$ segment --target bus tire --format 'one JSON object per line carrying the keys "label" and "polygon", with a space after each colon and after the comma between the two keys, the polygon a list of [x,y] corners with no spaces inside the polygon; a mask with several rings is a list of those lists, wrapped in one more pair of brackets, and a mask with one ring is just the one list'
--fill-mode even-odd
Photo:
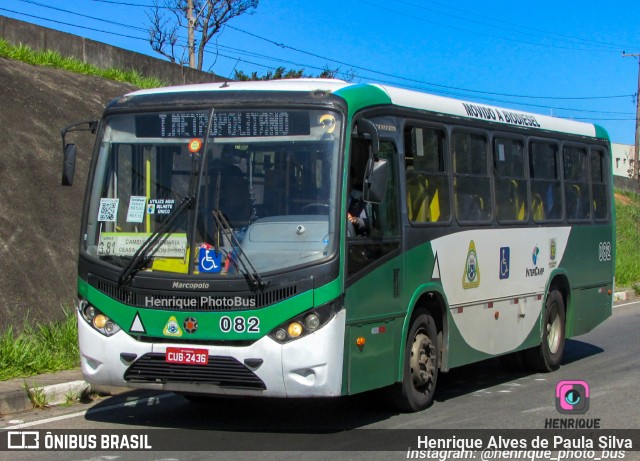
{"label": "bus tire", "polygon": [[542,333],[541,344],[537,347],[527,351],[528,360],[530,364],[536,371],[549,372],[558,369],[563,357],[565,336],[566,315],[563,297],[558,289],[552,288],[548,294],[543,315]]}
{"label": "bus tire", "polygon": [[414,412],[426,409],[432,404],[439,370],[439,352],[438,335],[435,321],[429,313],[421,313],[415,317],[411,325],[407,338],[404,361],[402,381],[394,386],[393,392],[395,407],[404,412]]}

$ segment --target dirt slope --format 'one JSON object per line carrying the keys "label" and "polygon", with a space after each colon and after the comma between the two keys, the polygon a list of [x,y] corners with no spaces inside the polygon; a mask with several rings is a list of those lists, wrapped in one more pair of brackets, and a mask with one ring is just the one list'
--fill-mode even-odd
{"label": "dirt slope", "polygon": [[66,188],[60,185],[62,158],[61,128],[74,122],[98,118],[106,104],[115,97],[136,88],[130,85],[55,69],[30,65],[0,58],[0,333],[9,325],[20,328],[24,320],[40,323],[63,318],[62,307],[71,308],[75,297],[76,277],[76,264],[80,219],[88,165],[95,137],[88,132],[74,133],[68,136],[68,140],[78,144],[78,158],[74,185]]}

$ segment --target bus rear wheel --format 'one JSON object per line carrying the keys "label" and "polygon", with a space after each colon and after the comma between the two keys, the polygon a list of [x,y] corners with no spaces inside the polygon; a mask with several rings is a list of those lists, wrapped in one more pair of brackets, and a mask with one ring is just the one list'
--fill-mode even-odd
{"label": "bus rear wheel", "polygon": [[422,410],[432,405],[438,375],[439,363],[439,348],[436,324],[432,316],[426,313],[421,313],[413,321],[407,339],[405,350],[403,377],[402,382],[396,384],[393,390],[395,404],[402,412],[414,412]]}
{"label": "bus rear wheel", "polygon": [[526,357],[531,367],[538,371],[549,372],[558,369],[563,357],[565,336],[565,326],[566,322],[564,301],[562,295],[558,289],[552,288],[548,294],[543,315],[542,338],[540,346],[526,351]]}

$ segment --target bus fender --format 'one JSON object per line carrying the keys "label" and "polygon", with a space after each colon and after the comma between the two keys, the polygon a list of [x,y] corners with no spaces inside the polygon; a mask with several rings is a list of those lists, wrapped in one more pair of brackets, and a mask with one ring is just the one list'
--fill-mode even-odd
{"label": "bus fender", "polygon": [[[563,297],[565,310],[565,328],[572,324],[570,316],[572,312],[571,305],[571,286],[569,282],[570,277],[568,275],[566,269],[559,267],[551,271],[549,278],[548,278],[543,301],[545,303],[552,287],[557,287],[560,291]],[[539,321],[540,323],[541,339],[542,337],[542,321],[544,314],[542,310]],[[569,332],[565,331],[565,335],[569,338]]]}
{"label": "bus fender", "polygon": [[438,310],[436,312],[439,316],[442,323],[442,334],[441,355],[442,359],[440,365],[441,371],[448,371],[447,361],[448,349],[448,318],[447,314],[449,303],[441,285],[434,283],[428,283],[417,286],[409,302],[407,312],[404,318],[402,330],[402,339],[399,350],[397,376],[397,381],[401,381],[404,363],[406,340],[407,335],[411,326],[411,321],[416,309],[423,297],[436,297],[434,307],[437,306]]}

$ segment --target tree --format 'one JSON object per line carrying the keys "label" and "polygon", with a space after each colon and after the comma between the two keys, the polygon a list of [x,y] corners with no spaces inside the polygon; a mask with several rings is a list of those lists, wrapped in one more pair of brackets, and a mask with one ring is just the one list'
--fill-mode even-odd
{"label": "tree", "polygon": [[[274,71],[268,70],[265,75],[259,76],[255,71],[248,75],[240,70],[234,70],[234,80],[243,81],[260,81],[284,79],[305,78],[337,78],[338,73],[341,73],[339,68],[335,69],[331,69],[325,66],[323,70],[316,76],[308,75],[304,75],[304,69],[294,70],[292,69],[288,70],[284,67],[277,67]],[[345,81],[353,81],[357,75],[351,70],[343,73]]]}
{"label": "tree", "polygon": [[[149,41],[153,50],[166,57],[172,62],[182,64],[189,63],[189,67],[201,70],[203,66],[205,45],[218,33],[227,22],[235,17],[245,13],[252,14],[258,6],[259,0],[162,0],[162,6],[158,0],[154,0],[154,5],[147,15],[149,19]],[[186,30],[186,45],[180,42],[180,32]],[[168,19],[164,14],[165,10],[169,12]]]}

